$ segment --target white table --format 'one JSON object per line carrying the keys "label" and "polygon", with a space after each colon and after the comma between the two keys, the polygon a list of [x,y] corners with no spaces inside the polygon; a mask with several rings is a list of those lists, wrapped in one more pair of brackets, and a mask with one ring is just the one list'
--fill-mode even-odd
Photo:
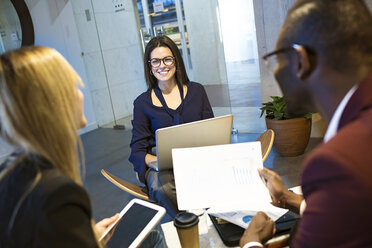
{"label": "white table", "polygon": [[[223,248],[228,247],[224,245],[208,215],[205,213],[199,217],[199,234],[200,248]],[[168,247],[175,248],[181,248],[176,229],[172,221],[162,224],[161,226],[163,230]]]}
{"label": "white table", "polygon": [[[207,213],[205,213],[199,217],[199,232],[200,248],[224,248],[228,247],[224,245]],[[173,224],[173,221],[171,221],[161,225],[164,233],[166,242],[169,248],[181,248],[180,242],[178,236],[176,229]],[[279,240],[284,238],[288,238],[289,234],[285,235],[271,239],[268,243],[273,243]],[[294,192],[298,194],[302,194],[301,187],[297,186],[290,189]]]}

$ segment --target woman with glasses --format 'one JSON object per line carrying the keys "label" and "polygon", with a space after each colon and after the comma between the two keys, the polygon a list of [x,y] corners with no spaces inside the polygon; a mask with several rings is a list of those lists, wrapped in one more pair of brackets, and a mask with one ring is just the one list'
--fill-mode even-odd
{"label": "woman with glasses", "polygon": [[159,36],[152,39],[146,46],[144,57],[144,69],[148,90],[140,95],[134,102],[134,110],[132,123],[133,127],[132,133],[130,162],[134,165],[134,169],[137,173],[140,181],[147,185],[150,198],[166,208],[169,215],[173,218],[178,212],[173,170],[157,172],[149,168],[149,164],[156,161],[155,150],[155,133],[157,129],[214,117],[213,112],[204,88],[201,84],[189,81],[182,58],[177,46],[171,39],[166,36]]}

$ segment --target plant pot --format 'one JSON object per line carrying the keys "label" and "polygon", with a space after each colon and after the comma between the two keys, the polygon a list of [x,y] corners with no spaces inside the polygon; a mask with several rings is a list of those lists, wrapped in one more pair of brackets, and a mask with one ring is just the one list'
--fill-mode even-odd
{"label": "plant pot", "polygon": [[303,118],[297,118],[285,120],[275,120],[266,118],[266,124],[268,129],[273,129],[275,133],[274,146],[275,148],[281,156],[289,157],[296,156],[303,154],[308,144],[310,136],[312,123],[311,119]]}

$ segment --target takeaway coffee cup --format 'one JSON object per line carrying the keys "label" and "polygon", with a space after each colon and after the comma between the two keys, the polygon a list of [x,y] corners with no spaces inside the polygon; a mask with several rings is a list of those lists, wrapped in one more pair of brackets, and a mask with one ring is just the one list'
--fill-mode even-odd
{"label": "takeaway coffee cup", "polygon": [[200,247],[199,242],[198,221],[199,222],[198,216],[192,213],[186,212],[181,212],[176,215],[176,216],[174,220],[174,226],[176,227],[178,235],[182,248],[198,248]]}

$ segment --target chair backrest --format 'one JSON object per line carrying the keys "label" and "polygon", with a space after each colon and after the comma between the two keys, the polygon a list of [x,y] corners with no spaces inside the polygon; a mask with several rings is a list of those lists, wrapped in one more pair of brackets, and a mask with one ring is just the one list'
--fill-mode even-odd
{"label": "chair backrest", "polygon": [[267,130],[256,140],[261,142],[262,158],[263,162],[265,161],[269,154],[271,150],[274,140],[275,134],[273,130],[269,129]]}
{"label": "chair backrest", "polygon": [[147,193],[145,193],[142,189],[142,187],[128,182],[115,176],[108,172],[107,172],[103,169],[102,168],[101,172],[104,177],[121,189],[135,196],[148,201],[151,201]]}

